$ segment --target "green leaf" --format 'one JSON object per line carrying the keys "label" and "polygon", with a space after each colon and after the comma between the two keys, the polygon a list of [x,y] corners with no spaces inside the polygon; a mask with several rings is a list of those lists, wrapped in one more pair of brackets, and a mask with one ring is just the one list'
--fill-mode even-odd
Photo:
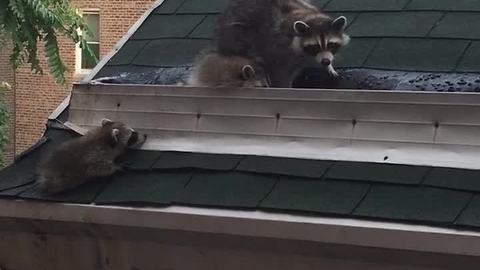
{"label": "green leaf", "polygon": [[83,19],[70,4],[68,0],[0,0],[0,40],[7,40],[11,42],[13,48],[10,58],[11,65],[16,68],[25,63],[29,64],[33,72],[38,73],[42,72],[37,51],[38,43],[43,43],[49,69],[54,78],[57,83],[62,84],[66,83],[65,77],[66,67],[61,59],[58,46],[57,35],[64,35],[75,43],[79,43],[85,49],[86,57],[91,57],[96,60],[95,55],[86,42],[85,37],[78,34],[77,29],[85,33],[89,33],[88,28]]}

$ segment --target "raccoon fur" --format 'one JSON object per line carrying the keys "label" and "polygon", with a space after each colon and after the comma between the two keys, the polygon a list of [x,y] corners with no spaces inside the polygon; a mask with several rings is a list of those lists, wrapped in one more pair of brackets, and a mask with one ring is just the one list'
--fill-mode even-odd
{"label": "raccoon fur", "polygon": [[269,76],[273,87],[291,87],[294,79],[303,68],[310,62],[315,62],[326,69],[332,77],[338,75],[333,67],[334,55],[341,47],[348,44],[350,38],[344,32],[348,20],[343,16],[333,19],[320,11],[307,0],[231,0],[225,10],[219,18],[215,38],[215,45],[218,52],[224,55],[236,55],[252,59],[260,59],[266,72]]}
{"label": "raccoon fur", "polygon": [[211,87],[265,87],[269,86],[268,80],[262,69],[255,62],[243,57],[237,56],[223,56],[215,52],[211,52],[199,57],[198,61],[195,64],[188,80],[187,84],[192,86]]}
{"label": "raccoon fur", "polygon": [[39,165],[36,174],[38,186],[43,192],[51,194],[65,191],[76,187],[86,182],[99,178],[111,176],[122,167],[115,163],[116,158],[126,152],[127,148],[141,145],[146,139],[146,135],[141,136],[131,128],[120,122],[114,122],[107,119],[103,119],[100,127],[88,131],[84,136],[67,141],[61,144],[55,149],[53,149]]}

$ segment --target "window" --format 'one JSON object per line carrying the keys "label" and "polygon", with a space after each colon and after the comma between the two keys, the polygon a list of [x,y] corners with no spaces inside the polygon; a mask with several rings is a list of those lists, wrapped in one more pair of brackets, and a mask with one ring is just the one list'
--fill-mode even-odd
{"label": "window", "polygon": [[[89,10],[87,11],[82,11],[82,15],[91,32],[91,35],[86,35],[85,37],[91,49],[99,60],[100,54],[100,18],[98,10]],[[87,73],[94,68],[97,63],[95,60],[90,58],[83,49],[81,49],[77,44],[76,57],[76,69],[77,73]]]}

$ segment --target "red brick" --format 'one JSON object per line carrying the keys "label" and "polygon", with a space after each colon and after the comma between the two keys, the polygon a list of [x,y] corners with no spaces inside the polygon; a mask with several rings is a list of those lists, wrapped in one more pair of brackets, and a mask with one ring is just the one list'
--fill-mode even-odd
{"label": "red brick", "polygon": [[[62,58],[69,70],[66,76],[68,80],[68,87],[61,87],[55,84],[53,78],[49,74],[43,52],[43,47],[39,46],[39,56],[45,75],[32,75],[29,66],[22,66],[14,74],[7,64],[0,67],[0,81],[7,81],[14,87],[14,91],[7,93],[7,103],[12,116],[10,128],[11,134],[9,147],[4,155],[7,161],[12,161],[14,155],[17,155],[36,142],[43,134],[48,115],[58,106],[69,93],[75,77],[75,44],[63,37],[58,39]],[[100,13],[100,51],[101,57],[107,55],[118,41],[140,17],[155,1],[148,0],[74,0],[70,2],[80,9],[98,9]],[[10,51],[6,49],[0,51],[0,63],[7,63]]]}

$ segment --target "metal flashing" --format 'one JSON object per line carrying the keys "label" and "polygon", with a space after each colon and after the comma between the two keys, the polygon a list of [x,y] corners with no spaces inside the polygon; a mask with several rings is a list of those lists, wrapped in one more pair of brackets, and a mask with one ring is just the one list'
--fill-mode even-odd
{"label": "metal flashing", "polygon": [[54,111],[49,115],[48,120],[54,120],[58,118],[65,110],[69,105],[71,97],[71,94],[68,94],[68,95]]}
{"label": "metal flashing", "polygon": [[164,86],[96,84],[87,86],[78,84],[74,88],[68,121],[87,129],[99,125],[101,118],[105,117],[126,122],[133,127],[148,134],[149,139],[142,149],[154,150],[257,155],[328,160],[340,160],[480,169],[480,95],[464,93],[401,92],[381,91],[298,89],[222,89]]}

